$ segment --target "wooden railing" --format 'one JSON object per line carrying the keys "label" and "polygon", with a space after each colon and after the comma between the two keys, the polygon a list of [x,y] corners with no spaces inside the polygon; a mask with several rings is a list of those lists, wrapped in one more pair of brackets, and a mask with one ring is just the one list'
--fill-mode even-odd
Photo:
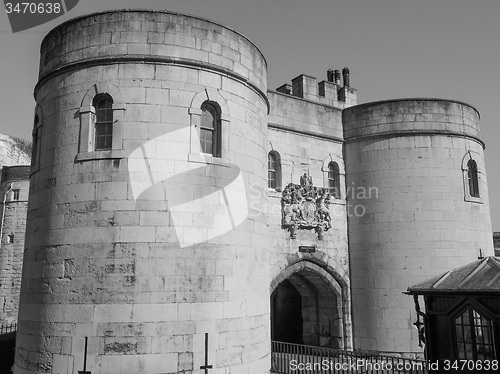
{"label": "wooden railing", "polygon": [[271,372],[282,374],[367,374],[427,374],[426,362],[423,360],[412,359],[366,352],[342,350],[272,341],[272,359]]}

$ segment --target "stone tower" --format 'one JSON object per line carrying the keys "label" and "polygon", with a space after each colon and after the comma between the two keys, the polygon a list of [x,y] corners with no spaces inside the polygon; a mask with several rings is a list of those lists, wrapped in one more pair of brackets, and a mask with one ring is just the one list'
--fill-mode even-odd
{"label": "stone tower", "polygon": [[0,323],[11,323],[17,320],[22,268],[22,263],[25,238],[26,218],[28,201],[30,165],[19,165],[17,166],[5,166],[1,169],[0,190],[0,270]]}
{"label": "stone tower", "polygon": [[[266,62],[260,51],[244,36],[219,24],[201,18],[163,11],[135,11],[126,10],[100,13],[73,19],[52,30],[42,42],[39,80],[35,89],[36,107],[33,168],[30,183],[30,195],[19,320],[15,373],[73,373],[85,369],[93,374],[134,373],[193,373],[207,364],[213,366],[212,373],[262,374],[270,368],[269,303],[269,257],[266,234],[267,220],[263,207],[267,194],[266,145],[268,101],[266,95]],[[252,202],[246,197],[250,186],[253,192]]]}
{"label": "stone tower", "polygon": [[470,106],[460,102],[435,99],[404,99],[369,103],[348,108],[343,111],[347,198],[350,204],[358,208],[350,215],[348,227],[351,273],[354,347],[360,349],[399,352],[419,352],[417,330],[411,325],[416,319],[412,299],[402,293],[410,286],[430,277],[477,260],[478,256],[493,255],[490,217],[483,149],[484,144],[480,137],[478,112]]}
{"label": "stone tower", "polygon": [[28,141],[0,133],[0,323],[11,323],[17,321],[24,244],[29,183],[29,177],[31,154],[31,145]]}

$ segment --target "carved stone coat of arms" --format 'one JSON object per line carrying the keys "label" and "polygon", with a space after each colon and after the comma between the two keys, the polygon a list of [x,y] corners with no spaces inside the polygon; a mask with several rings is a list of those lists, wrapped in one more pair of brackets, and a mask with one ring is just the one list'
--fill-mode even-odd
{"label": "carved stone coat of arms", "polygon": [[282,209],[282,228],[287,229],[290,233],[291,239],[295,239],[297,234],[297,229],[314,229],[318,235],[318,239],[322,241],[324,232],[331,228],[331,219],[329,210],[330,196],[327,189],[313,186],[311,177],[305,174],[301,178],[301,185],[290,183],[284,188],[281,201]]}

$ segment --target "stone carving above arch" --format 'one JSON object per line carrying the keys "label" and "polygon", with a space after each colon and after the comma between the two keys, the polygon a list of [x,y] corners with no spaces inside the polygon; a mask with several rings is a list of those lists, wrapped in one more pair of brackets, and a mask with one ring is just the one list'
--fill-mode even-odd
{"label": "stone carving above arch", "polygon": [[283,190],[281,201],[282,215],[282,228],[289,231],[291,239],[296,239],[297,234],[297,230],[302,229],[309,230],[314,229],[319,240],[323,240],[324,232],[328,231],[331,227],[331,217],[329,209],[330,199],[330,194],[326,188],[315,187],[310,176],[305,172],[300,181],[300,185],[289,183]]}

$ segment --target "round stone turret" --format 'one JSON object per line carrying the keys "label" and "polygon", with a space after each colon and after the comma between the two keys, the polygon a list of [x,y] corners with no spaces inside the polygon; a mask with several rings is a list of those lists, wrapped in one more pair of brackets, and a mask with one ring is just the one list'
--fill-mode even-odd
{"label": "round stone turret", "polygon": [[411,325],[417,320],[412,298],[402,294],[411,286],[431,277],[474,261],[480,256],[493,255],[487,184],[482,141],[479,130],[479,114],[473,107],[460,102],[437,99],[404,99],[368,103],[345,109],[343,113],[345,146],[346,180],[348,205],[357,208],[349,216],[349,240],[351,271],[354,341],[354,346],[359,349],[421,354],[423,350],[418,345],[418,331]]}
{"label": "round stone turret", "polygon": [[266,61],[255,45],[238,32],[206,19],[164,11],[123,10],[100,13],[73,19],[52,30],[42,42],[39,81],[36,86],[35,148],[31,182],[15,373],[47,372],[74,373],[85,369],[93,374],[134,373],[195,373],[204,365],[212,365],[214,372],[266,374],[270,366],[269,258],[264,203],[267,195],[266,144],[268,102],[266,95]]}

